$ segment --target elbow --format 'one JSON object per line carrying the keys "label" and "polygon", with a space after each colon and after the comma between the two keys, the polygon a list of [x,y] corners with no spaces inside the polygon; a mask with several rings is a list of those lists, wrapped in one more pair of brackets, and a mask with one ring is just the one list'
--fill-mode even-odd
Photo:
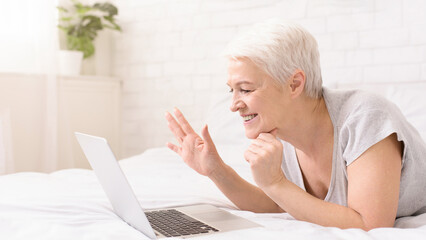
{"label": "elbow", "polygon": [[365,231],[368,231],[379,228],[391,228],[394,226],[395,220],[391,221],[363,221],[363,223],[361,229]]}
{"label": "elbow", "polygon": [[391,228],[394,226],[395,222],[395,218],[393,217],[381,218],[376,215],[374,216],[364,216],[358,213],[358,216],[355,218],[351,218],[353,219],[345,224],[345,226],[341,228],[343,229],[356,228],[361,229],[367,232],[374,229],[381,228]]}
{"label": "elbow", "polygon": [[376,228],[380,228],[379,227],[369,226],[362,226],[361,229],[367,232]]}
{"label": "elbow", "polygon": [[373,224],[364,223],[360,224],[348,225],[344,227],[341,227],[341,229],[346,229],[357,228],[363,230],[367,232],[374,229],[381,228],[388,228],[393,227],[393,225],[385,224]]}
{"label": "elbow", "polygon": [[355,228],[359,228],[363,230],[368,232],[368,231],[379,228],[391,228],[394,226],[395,222],[395,215],[383,214],[371,214],[371,212],[370,212],[366,214],[362,214],[358,212],[356,212],[358,216],[352,220]]}
{"label": "elbow", "polygon": [[368,231],[379,228],[391,228],[393,227],[393,223],[392,225],[388,224],[375,224],[373,225],[364,225],[361,229],[365,231]]}

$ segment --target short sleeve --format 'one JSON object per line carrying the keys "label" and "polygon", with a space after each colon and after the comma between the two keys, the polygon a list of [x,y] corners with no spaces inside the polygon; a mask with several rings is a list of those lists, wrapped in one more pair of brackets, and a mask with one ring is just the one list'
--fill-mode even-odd
{"label": "short sleeve", "polygon": [[349,117],[345,123],[341,126],[340,135],[343,158],[347,166],[349,165],[363,154],[369,148],[387,137],[393,133],[398,133],[398,130],[392,120],[389,113],[383,110],[375,109],[369,109],[369,110],[358,113]]}

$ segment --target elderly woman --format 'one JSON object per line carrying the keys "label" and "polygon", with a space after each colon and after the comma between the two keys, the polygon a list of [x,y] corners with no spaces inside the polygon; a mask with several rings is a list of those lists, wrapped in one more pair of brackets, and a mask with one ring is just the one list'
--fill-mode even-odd
{"label": "elderly woman", "polygon": [[197,135],[179,110],[174,110],[175,118],[169,113],[165,113],[169,126],[180,146],[168,143],[168,147],[181,156],[184,162],[200,174],[209,177],[226,196],[240,209],[256,212],[287,212],[297,219],[322,225],[343,228],[361,228],[367,230],[379,227],[392,227],[397,217],[426,213],[426,145],[416,130],[407,121],[394,104],[378,96],[357,90],[345,91],[323,88],[317,43],[311,34],[301,27],[293,23],[266,22],[259,24],[232,43],[229,48],[228,83],[232,96],[231,111],[238,112],[244,121],[246,136],[253,140],[243,156],[251,167],[252,174],[257,186],[248,183],[221,159],[209,134],[207,124],[201,131],[201,137]]}

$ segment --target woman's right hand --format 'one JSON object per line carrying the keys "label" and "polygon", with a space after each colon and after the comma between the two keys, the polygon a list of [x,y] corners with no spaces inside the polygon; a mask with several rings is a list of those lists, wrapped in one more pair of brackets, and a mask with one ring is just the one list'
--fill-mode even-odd
{"label": "woman's right hand", "polygon": [[222,168],[223,168],[224,164],[217,151],[208,131],[207,125],[204,126],[201,132],[202,138],[196,133],[180,111],[176,107],[174,112],[176,119],[166,111],[166,118],[168,122],[168,126],[176,138],[180,146],[167,142],[167,147],[180,155],[184,162],[189,166],[200,174],[209,177]]}

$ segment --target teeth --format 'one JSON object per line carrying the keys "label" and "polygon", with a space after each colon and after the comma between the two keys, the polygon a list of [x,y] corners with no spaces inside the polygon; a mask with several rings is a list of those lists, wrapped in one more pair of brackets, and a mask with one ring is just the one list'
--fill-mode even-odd
{"label": "teeth", "polygon": [[255,118],[257,114],[253,114],[251,115],[243,116],[244,121],[248,121],[254,118],[254,116]]}

